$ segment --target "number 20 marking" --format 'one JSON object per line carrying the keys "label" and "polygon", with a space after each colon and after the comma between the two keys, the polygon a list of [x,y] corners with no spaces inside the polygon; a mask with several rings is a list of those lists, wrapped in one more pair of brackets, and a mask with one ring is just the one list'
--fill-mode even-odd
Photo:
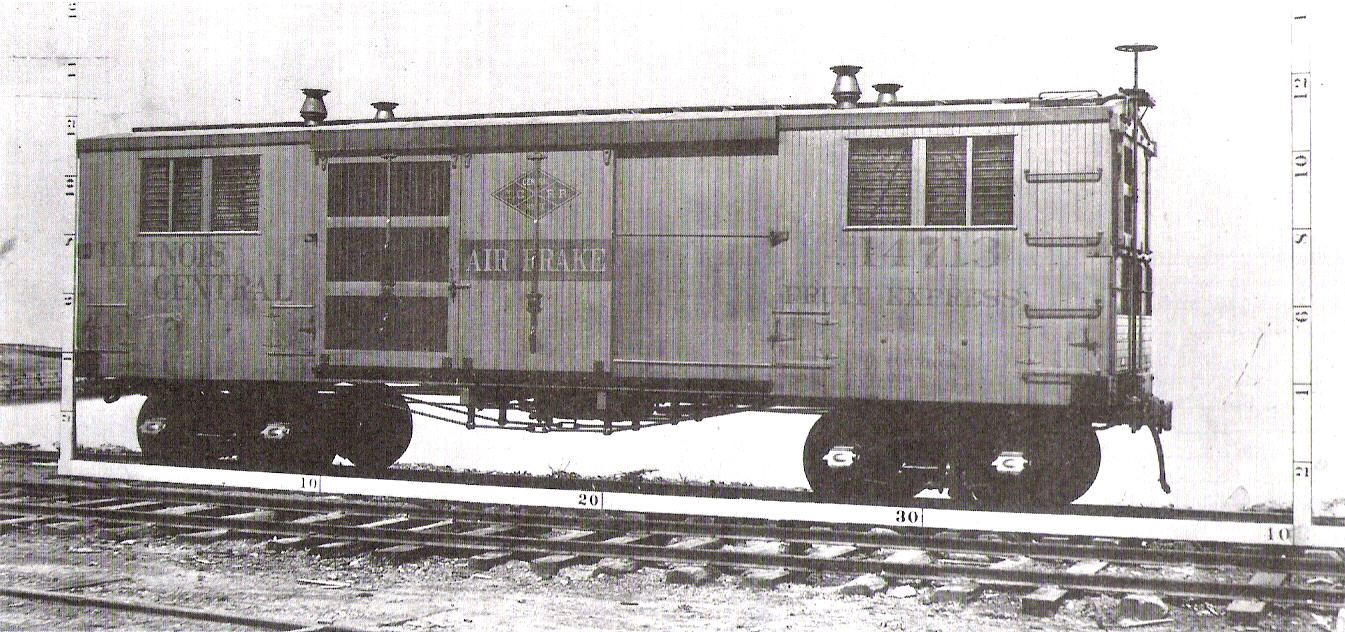
{"label": "number 20 marking", "polygon": [[577,506],[589,508],[602,508],[604,503],[604,495],[600,492],[579,492]]}

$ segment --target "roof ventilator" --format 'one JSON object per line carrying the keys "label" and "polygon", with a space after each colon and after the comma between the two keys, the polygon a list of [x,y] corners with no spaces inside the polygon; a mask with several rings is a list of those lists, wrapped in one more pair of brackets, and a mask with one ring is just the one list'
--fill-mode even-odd
{"label": "roof ventilator", "polygon": [[395,115],[393,111],[399,104],[395,102],[383,101],[370,103],[377,110],[373,120],[380,121],[390,121],[395,119]]}
{"label": "roof ventilator", "polygon": [[893,106],[898,104],[897,93],[903,86],[897,83],[879,83],[872,86],[878,93],[876,104],[879,106]]}
{"label": "roof ventilator", "polygon": [[323,89],[317,89],[307,88],[301,90],[306,97],[301,107],[300,114],[306,125],[315,126],[319,124],[326,119],[328,113],[323,98],[330,91]]}
{"label": "roof ventilator", "polygon": [[837,75],[832,91],[832,95],[838,108],[847,109],[856,107],[861,96],[861,90],[856,75],[863,67],[852,65],[838,65],[830,68]]}

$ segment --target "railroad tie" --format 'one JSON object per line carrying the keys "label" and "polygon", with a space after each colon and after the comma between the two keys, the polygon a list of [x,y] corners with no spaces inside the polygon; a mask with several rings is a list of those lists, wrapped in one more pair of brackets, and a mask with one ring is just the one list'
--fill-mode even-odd
{"label": "railroad tie", "polygon": [[682,538],[667,545],[666,548],[676,550],[706,549],[716,547],[723,543],[723,539],[717,537],[707,536],[691,536]]}
{"label": "railroad tie", "polygon": [[[776,568],[768,569],[753,569],[743,574],[742,578],[745,585],[760,588],[771,588],[783,583],[790,582],[804,575],[805,571]],[[855,546],[839,544],[820,544],[812,546],[804,556],[810,559],[821,560],[837,559],[850,555],[860,548]],[[772,552],[769,546],[762,551],[767,553]],[[787,543],[784,548],[789,549],[792,543]],[[775,545],[778,549],[780,543],[767,543]]]}
{"label": "railroad tie", "polygon": [[[552,577],[564,568],[583,563],[593,562],[597,560],[597,556],[566,553],[541,556],[532,560],[530,565],[534,573],[541,577],[547,578]],[[591,540],[597,536],[597,532],[581,530],[571,530],[546,539],[552,542],[579,542]]]}
{"label": "railroad tie", "polygon": [[447,519],[445,520],[440,520],[406,529],[409,532],[417,533],[428,532],[435,532],[444,527],[452,526],[456,521],[452,519]]}
{"label": "railroad tie", "polygon": [[[1231,602],[1227,609],[1227,617],[1233,625],[1245,626],[1256,625],[1264,614],[1267,605],[1264,601],[1249,599],[1239,599]],[[1267,572],[1255,572],[1249,584],[1256,586],[1279,586],[1287,580],[1287,575],[1283,573]]]}
{"label": "railroad tie", "polygon": [[123,498],[97,498],[81,501],[72,502],[68,505],[72,507],[97,508],[105,508],[108,506],[128,502]]}
{"label": "railroad tie", "polygon": [[[754,540],[738,543],[733,543],[720,547],[723,552],[760,556],[775,556],[785,552],[789,547],[789,543],[777,541],[762,541]],[[774,578],[776,569],[750,569],[742,571],[744,582],[749,585],[764,587],[768,587],[771,582],[780,583],[784,578]],[[718,574],[724,574],[737,570],[734,566],[727,564],[715,564],[713,570]],[[769,573],[763,573],[759,571],[772,571]]]}
{"label": "railroad tie", "polygon": [[335,541],[322,543],[315,546],[309,547],[309,551],[321,557],[344,557],[358,554],[368,550],[374,546],[367,542],[355,540],[339,540]]}
{"label": "railroad tie", "polygon": [[665,573],[665,582],[673,584],[694,585],[701,585],[707,583],[713,578],[713,574],[708,567],[696,565],[688,565],[672,568]]}
{"label": "railroad tie", "polygon": [[[1049,584],[1040,587],[1022,598],[1019,609],[1025,614],[1033,616],[1051,616],[1061,607],[1071,592],[1058,586]],[[1085,576],[1097,574],[1107,566],[1108,562],[1101,560],[1083,560],[1075,563],[1065,570],[1065,574],[1075,576]]]}
{"label": "railroad tie", "polygon": [[1023,597],[1020,608],[1022,613],[1033,616],[1053,616],[1066,599],[1068,592],[1062,588],[1052,585],[1046,585],[1038,588],[1031,593]]}
{"label": "railroad tie", "polygon": [[750,569],[741,576],[744,585],[756,588],[772,588],[793,579],[798,573],[792,570],[783,568]]}
{"label": "railroad tie", "polygon": [[434,554],[433,549],[424,546],[411,544],[403,544],[377,548],[371,551],[371,558],[379,561],[393,563],[402,563],[417,560]]}
{"label": "railroad tie", "polygon": [[0,533],[5,533],[9,531],[34,525],[40,523],[50,520],[45,516],[20,516],[10,518],[0,519]]}
{"label": "railroad tie", "polygon": [[[308,535],[273,538],[266,543],[267,549],[275,551],[282,551],[315,546],[319,544],[331,541],[330,538],[324,538]],[[346,520],[350,517],[342,511],[333,511],[305,516],[288,521],[289,524],[296,525],[319,524]]]}
{"label": "railroad tie", "polygon": [[[434,555],[442,554],[452,556],[455,552],[459,558],[470,554],[462,553],[461,547],[450,547],[441,545],[419,544],[402,544],[376,548],[371,553],[372,558],[381,561],[403,563]],[[437,530],[455,524],[454,520],[449,519],[430,522],[425,524],[402,529],[409,533],[433,533]],[[401,524],[410,519],[400,518],[393,523],[387,524]],[[481,552],[485,549],[473,549],[472,554]],[[374,526],[388,526],[375,524]]]}
{"label": "railroad tie", "polygon": [[273,520],[276,516],[276,511],[267,509],[257,509],[248,511],[220,516],[221,519],[234,520],[268,521]]}
{"label": "railroad tie", "polygon": [[[183,540],[198,543],[212,542],[228,538],[237,534],[234,528],[224,528],[198,530],[180,534],[176,537]],[[258,509],[243,512],[219,516],[222,519],[266,521],[274,519],[277,513],[272,510]]]}
{"label": "railroad tie", "polygon": [[[464,547],[468,550],[474,548],[485,551],[471,555],[468,559],[468,567],[477,571],[486,571],[517,558],[518,552],[511,550],[505,550],[490,546],[468,545]],[[519,527],[514,525],[493,525],[463,532],[459,535],[474,536],[486,536],[507,535],[518,531]]]}
{"label": "railroad tie", "polygon": [[320,523],[338,521],[346,518],[346,514],[340,510],[330,512],[315,514],[294,519],[289,521],[290,524],[316,524]]}
{"label": "railroad tie", "polygon": [[979,583],[965,580],[960,580],[949,583],[943,584],[935,588],[929,597],[932,603],[950,603],[965,604],[975,597],[980,591],[982,587]]}
{"label": "railroad tie", "polygon": [[[173,516],[184,516],[195,515],[211,511],[218,511],[223,509],[220,505],[202,503],[200,504],[190,504],[167,507],[150,511],[150,515]],[[155,533],[174,535],[201,531],[201,527],[168,525],[149,523],[142,523]]]}
{"label": "railroad tie", "polygon": [[391,517],[357,525],[362,528],[386,528],[391,526],[405,523],[410,521],[410,519],[406,517]]}
{"label": "railroad tie", "polygon": [[1125,627],[1133,627],[1148,624],[1169,621],[1169,608],[1159,595],[1149,593],[1131,593],[1122,598],[1117,610],[1118,625]]}
{"label": "railroad tie", "polygon": [[156,515],[183,516],[197,514],[220,508],[214,504],[203,503],[201,504],[191,504],[165,508],[154,510],[148,513]]}
{"label": "railroad tie", "polygon": [[[710,566],[693,564],[677,566],[665,572],[665,583],[697,585],[706,583],[713,577],[714,573]],[[698,550],[716,548],[723,544],[723,538],[708,536],[692,536],[679,539],[666,545],[665,548],[673,551],[684,550]]]}
{"label": "railroad tie", "polygon": [[1066,569],[1065,573],[1069,575],[1084,576],[1096,575],[1108,566],[1109,562],[1102,560],[1084,560],[1075,563]]}
{"label": "railroad tie", "polygon": [[107,511],[144,510],[144,508],[152,506],[161,506],[165,504],[158,501],[133,501],[99,507],[99,509]]}
{"label": "railroad tie", "polygon": [[884,564],[907,565],[927,565],[933,562],[932,557],[929,552],[921,549],[911,548],[898,548],[892,550],[883,560]]}
{"label": "railroad tie", "polygon": [[[958,580],[936,587],[931,596],[931,601],[938,603],[965,603],[976,597],[987,586],[997,585],[998,581],[990,580],[972,581],[966,580]],[[957,564],[972,566],[982,566],[990,570],[1009,571],[1021,569],[1031,565],[1033,561],[1029,558],[1021,556],[1011,557],[988,563],[989,558],[984,556],[974,558],[967,556],[961,556],[955,560]]]}
{"label": "railroad tie", "polygon": [[[360,554],[377,546],[367,541],[336,539],[338,540],[321,542],[308,547],[309,551],[321,557],[343,557]],[[352,522],[352,526],[360,528],[383,528],[408,522],[409,518],[399,516],[362,522]],[[356,517],[341,516],[338,520]]]}

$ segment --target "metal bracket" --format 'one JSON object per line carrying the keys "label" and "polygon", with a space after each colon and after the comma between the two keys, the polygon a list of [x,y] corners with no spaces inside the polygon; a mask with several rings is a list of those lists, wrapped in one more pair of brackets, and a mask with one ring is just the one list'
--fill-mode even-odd
{"label": "metal bracket", "polygon": [[1101,299],[1096,299],[1094,307],[1058,308],[1035,308],[1024,304],[1025,317],[1029,319],[1097,319],[1103,311]]}
{"label": "metal bracket", "polygon": [[1167,494],[1171,494],[1171,488],[1166,477],[1165,456],[1161,442],[1159,430],[1152,424],[1148,426],[1155,446],[1159,472],[1159,477],[1158,481],[1162,490]]}
{"label": "metal bracket", "polygon": [[463,284],[456,281],[451,281],[448,286],[450,301],[456,301],[460,290],[470,289],[472,286],[469,284]]}
{"label": "metal bracket", "polygon": [[1028,232],[1024,234],[1025,241],[1028,246],[1041,247],[1095,247],[1101,245],[1103,240],[1103,233],[1099,231],[1091,236],[1034,236]]}
{"label": "metal bracket", "polygon": [[1103,170],[1097,169],[1080,171],[1060,172],[1034,172],[1029,169],[1024,169],[1025,180],[1030,183],[1056,183],[1079,182],[1097,182],[1101,180]]}

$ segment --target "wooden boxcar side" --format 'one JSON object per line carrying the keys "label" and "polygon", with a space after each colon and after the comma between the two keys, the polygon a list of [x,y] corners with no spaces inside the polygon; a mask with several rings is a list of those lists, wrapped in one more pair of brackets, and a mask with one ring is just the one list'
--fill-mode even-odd
{"label": "wooden boxcar side", "polygon": [[[1112,236],[1112,108],[1096,107],[991,110],[908,120],[899,112],[866,118],[792,115],[772,140],[629,144],[594,150],[541,147],[542,152],[404,148],[402,157],[316,155],[312,143],[280,144],[274,134],[239,135],[235,145],[198,149],[174,139],[82,153],[81,348],[100,354],[100,374],[179,379],[306,380],[317,363],[337,366],[582,373],[600,369],[618,377],[731,379],[769,382],[776,394],[806,397],[992,403],[1065,403],[1071,375],[1113,372],[1109,349],[1117,343],[1107,250]],[[907,139],[918,149],[939,138],[1011,137],[1013,198],[1011,222],[992,226],[847,226],[847,168],[850,143],[858,139]],[[144,232],[139,225],[140,170],[146,159],[260,156],[259,226],[244,232]],[[367,182],[354,171],[438,169],[436,209],[388,213],[378,195],[332,200]],[[535,168],[552,175],[572,195],[553,209],[512,208],[497,193]],[[925,192],[920,163],[911,190],[916,210]],[[547,260],[533,276],[527,253],[540,246]],[[529,294],[540,296],[536,327],[530,323]],[[398,328],[430,331],[400,338],[384,330]],[[389,299],[403,312],[390,317],[378,307]],[[425,188],[416,181],[393,177],[392,185]]]}
{"label": "wooden boxcar side", "polygon": [[[98,375],[159,379],[298,380],[310,376],[311,340],[294,334],[313,328],[320,266],[313,202],[321,183],[310,149],[303,145],[242,144],[230,147],[85,151],[80,154],[81,210],[79,219],[77,349],[96,359]],[[148,160],[186,158],[215,159],[255,155],[260,167],[257,228],[237,231],[142,231],[140,220],[142,163]]]}

